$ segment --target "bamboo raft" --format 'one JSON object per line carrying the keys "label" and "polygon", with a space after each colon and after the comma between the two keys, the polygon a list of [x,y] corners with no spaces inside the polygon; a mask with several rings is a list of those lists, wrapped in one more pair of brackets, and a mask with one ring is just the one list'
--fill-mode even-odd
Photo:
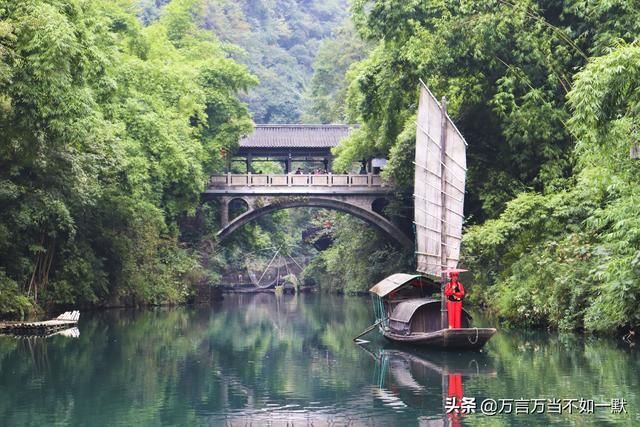
{"label": "bamboo raft", "polygon": [[54,319],[44,321],[22,322],[12,322],[0,323],[0,333],[6,334],[23,335],[31,335],[46,336],[59,331],[71,328],[77,325],[79,319],[80,313],[79,311],[73,311],[69,312],[66,312]]}

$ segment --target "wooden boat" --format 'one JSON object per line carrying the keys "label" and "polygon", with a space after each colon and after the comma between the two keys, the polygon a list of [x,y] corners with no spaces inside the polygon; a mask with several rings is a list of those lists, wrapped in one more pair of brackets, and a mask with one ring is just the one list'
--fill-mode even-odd
{"label": "wooden boat", "polygon": [[[376,323],[384,336],[392,341],[443,349],[473,350],[481,348],[497,330],[493,328],[475,328],[471,326],[471,317],[467,312],[463,312],[462,327],[453,329],[448,327],[444,290],[448,272],[457,268],[462,237],[463,211],[465,193],[466,161],[466,142],[446,112],[446,102],[439,103],[421,80],[416,136],[414,203],[414,221],[416,233],[416,264],[419,275],[395,274],[386,278],[370,289],[376,312]],[[427,296],[425,290],[440,287],[440,300]]]}
{"label": "wooden boat", "polygon": [[427,296],[430,291],[438,291],[438,283],[424,276],[399,273],[386,278],[370,289],[372,295],[376,321],[382,334],[391,341],[440,349],[471,350],[476,350],[482,347],[497,331],[493,328],[479,328],[471,327],[472,317],[467,311],[463,310],[462,319],[462,328],[442,328],[442,318],[447,313],[440,300]]}

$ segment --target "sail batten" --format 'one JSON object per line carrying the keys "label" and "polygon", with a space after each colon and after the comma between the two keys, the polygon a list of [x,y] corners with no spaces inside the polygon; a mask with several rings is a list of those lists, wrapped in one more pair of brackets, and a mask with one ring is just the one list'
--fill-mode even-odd
{"label": "sail batten", "polygon": [[443,268],[456,268],[459,258],[463,219],[464,194],[466,170],[466,143],[458,129],[426,86],[421,81],[420,101],[416,123],[418,129],[416,135],[415,180],[415,210],[417,271],[436,277],[441,277]]}

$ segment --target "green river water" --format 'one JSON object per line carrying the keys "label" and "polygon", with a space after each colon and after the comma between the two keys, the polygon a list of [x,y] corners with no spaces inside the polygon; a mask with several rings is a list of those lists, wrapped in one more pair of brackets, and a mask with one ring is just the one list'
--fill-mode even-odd
{"label": "green river water", "polygon": [[[351,339],[373,322],[369,298],[322,295],[277,296],[272,294],[227,295],[222,302],[207,306],[130,310],[119,309],[82,313],[77,336],[55,336],[47,338],[0,337],[0,426],[31,426],[244,425],[419,425],[428,426],[487,425],[617,425],[640,426],[640,353],[617,339],[598,338],[519,330],[500,330],[482,352],[462,353],[431,352],[389,345],[377,332],[368,335],[369,344],[356,346]],[[446,414],[445,405],[455,396],[468,398],[464,414]]]}

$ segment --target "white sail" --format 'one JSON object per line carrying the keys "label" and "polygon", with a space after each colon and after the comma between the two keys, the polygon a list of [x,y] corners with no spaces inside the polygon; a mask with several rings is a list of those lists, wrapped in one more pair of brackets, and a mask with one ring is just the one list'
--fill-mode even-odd
{"label": "white sail", "polygon": [[463,213],[466,167],[466,142],[452,121],[422,81],[417,119],[415,169],[415,213],[417,270],[428,275],[441,277],[443,268],[456,268],[459,258],[463,219]]}

